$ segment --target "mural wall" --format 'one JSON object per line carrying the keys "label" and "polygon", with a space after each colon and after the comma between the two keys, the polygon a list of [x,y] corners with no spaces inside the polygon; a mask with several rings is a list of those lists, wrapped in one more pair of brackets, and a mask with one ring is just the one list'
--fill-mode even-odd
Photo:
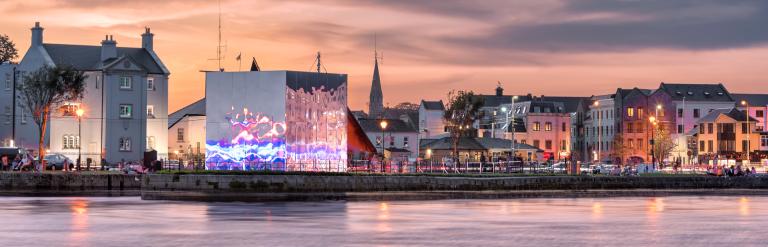
{"label": "mural wall", "polygon": [[209,72],[206,76],[206,114],[206,170],[264,170],[344,171],[346,167],[346,108],[347,96],[346,75],[309,73],[304,72],[273,71],[275,72]]}

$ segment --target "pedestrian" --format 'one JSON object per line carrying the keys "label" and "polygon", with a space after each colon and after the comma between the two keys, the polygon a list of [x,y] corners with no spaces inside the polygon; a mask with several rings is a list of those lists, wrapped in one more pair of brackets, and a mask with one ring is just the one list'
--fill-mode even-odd
{"label": "pedestrian", "polygon": [[751,167],[751,173],[754,175],[758,174],[757,173],[755,167],[753,167],[755,166]]}
{"label": "pedestrian", "polygon": [[16,170],[19,169],[20,165],[21,165],[21,161],[22,159],[20,154],[17,154],[12,163],[12,170]]}
{"label": "pedestrian", "polygon": [[3,167],[0,167],[3,171],[8,170],[9,170],[10,166],[9,160],[7,155],[5,155],[0,158],[2,166]]}

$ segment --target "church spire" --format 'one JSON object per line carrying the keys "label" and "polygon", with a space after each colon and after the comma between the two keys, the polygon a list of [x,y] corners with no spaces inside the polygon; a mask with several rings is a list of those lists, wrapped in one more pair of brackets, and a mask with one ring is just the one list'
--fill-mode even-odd
{"label": "church spire", "polygon": [[370,118],[375,118],[380,117],[383,113],[384,108],[383,103],[383,96],[382,89],[379,72],[378,63],[378,52],[375,46],[375,54],[374,59],[375,61],[373,74],[372,83],[370,94],[369,106],[369,110],[368,114]]}

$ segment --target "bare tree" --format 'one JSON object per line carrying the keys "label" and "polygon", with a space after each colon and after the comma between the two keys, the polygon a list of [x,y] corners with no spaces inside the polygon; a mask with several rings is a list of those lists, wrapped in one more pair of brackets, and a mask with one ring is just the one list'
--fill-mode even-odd
{"label": "bare tree", "polygon": [[654,140],[653,149],[654,154],[661,165],[663,160],[667,159],[671,153],[677,146],[670,133],[670,128],[662,125],[658,125],[655,130],[653,140]]}
{"label": "bare tree", "polygon": [[14,44],[7,35],[1,34],[0,35],[0,64],[5,62],[9,62],[18,57],[18,52]]}
{"label": "bare tree", "polygon": [[[23,77],[23,82],[16,86],[21,96],[22,105],[31,113],[33,120],[38,127],[39,138],[38,153],[40,158],[40,162],[43,162],[45,156],[44,139],[46,133],[46,129],[51,113],[51,109],[60,105],[66,102],[80,100],[85,90],[85,80],[87,77],[82,71],[78,71],[69,66],[63,66],[51,67],[45,66]],[[46,168],[43,163],[42,170]]]}
{"label": "bare tree", "polygon": [[616,158],[619,158],[620,162],[618,163],[622,164],[628,157],[628,156],[632,154],[633,150],[632,149],[631,144],[626,142],[621,134],[617,133],[616,133],[612,141],[612,156]]}
{"label": "bare tree", "polygon": [[447,107],[444,113],[444,119],[446,123],[448,131],[452,139],[453,155],[456,159],[458,156],[458,145],[461,137],[470,136],[473,130],[472,127],[473,122],[481,117],[480,107],[482,107],[483,103],[482,98],[476,97],[472,91],[451,91],[448,95],[448,102]]}

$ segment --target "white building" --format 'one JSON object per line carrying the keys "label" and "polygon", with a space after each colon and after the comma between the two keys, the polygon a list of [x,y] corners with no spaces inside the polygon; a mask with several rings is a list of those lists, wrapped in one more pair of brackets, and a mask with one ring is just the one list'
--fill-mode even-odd
{"label": "white building", "polygon": [[170,158],[176,160],[180,159],[187,160],[204,156],[205,152],[206,124],[206,99],[203,98],[169,115],[168,124],[168,149]]}
{"label": "white building", "polygon": [[428,101],[422,100],[419,107],[419,127],[418,129],[420,138],[427,139],[433,139],[443,137],[446,135],[444,117],[445,108],[442,100],[438,101]]}
{"label": "white building", "polygon": [[613,143],[615,132],[615,107],[613,94],[608,95],[601,95],[592,97],[592,104],[589,105],[589,112],[591,121],[584,127],[589,129],[586,139],[592,153],[590,154],[591,160],[608,161],[606,160],[612,161]]}
{"label": "white building", "polygon": [[[394,148],[408,150],[410,153],[407,158],[414,160],[419,156],[419,133],[410,122],[401,119],[357,119],[360,125],[368,138],[380,154],[382,149],[387,149]],[[381,124],[382,120],[387,122],[386,128],[382,129]]]}

